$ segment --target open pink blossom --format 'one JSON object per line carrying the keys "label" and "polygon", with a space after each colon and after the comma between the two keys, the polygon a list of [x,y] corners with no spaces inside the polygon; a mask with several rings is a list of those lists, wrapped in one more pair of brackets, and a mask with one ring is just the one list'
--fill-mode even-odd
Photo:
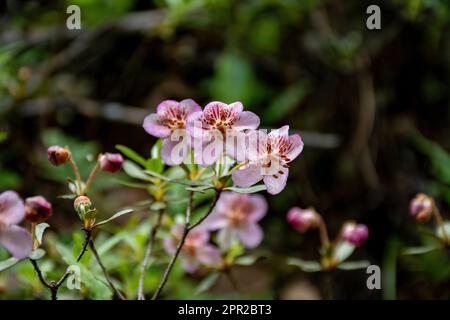
{"label": "open pink blossom", "polygon": [[[196,102],[191,99],[186,99],[179,102],[172,100],[166,100],[160,103],[157,107],[157,112],[149,115],[144,119],[143,127],[147,133],[158,138],[164,138],[161,153],[163,161],[169,165],[178,165],[187,157],[190,145],[191,145],[191,140],[186,131],[186,125],[187,117],[193,113],[202,111],[200,107]],[[173,152],[175,147],[179,146],[178,155]]]}
{"label": "open pink blossom", "polygon": [[198,111],[193,113],[188,117],[186,126],[191,136],[197,139],[194,148],[197,157],[196,158],[201,164],[207,166],[216,162],[224,153],[234,158],[236,157],[236,148],[234,144],[239,132],[249,129],[255,129],[260,125],[260,120],[258,116],[252,112],[248,111],[243,111],[243,106],[241,102],[235,102],[231,104],[226,104],[222,102],[214,101],[206,105],[203,111]]}
{"label": "open pink blossom", "polygon": [[[213,267],[219,266],[221,259],[220,251],[214,246],[208,243],[210,236],[208,231],[201,227],[197,227],[189,232],[180,253],[180,257],[182,258],[182,266],[185,271],[189,273],[193,273],[202,265]],[[172,254],[174,253],[183,233],[184,225],[179,224],[172,227],[172,234],[168,237],[164,239],[164,247],[168,254]]]}
{"label": "open pink blossom", "polygon": [[218,241],[225,250],[230,246],[233,239],[237,237],[246,248],[253,248],[259,245],[263,238],[263,230],[257,223],[266,215],[268,208],[267,202],[263,196],[258,194],[242,194],[230,192],[224,192],[218,201],[214,210],[211,214],[204,222],[203,226],[210,230],[219,230],[218,235]]}
{"label": "open pink blossom", "polygon": [[248,163],[238,169],[233,171],[232,176],[234,184],[239,187],[249,187],[263,180],[269,194],[277,194],[285,188],[287,181],[289,171],[289,167],[288,163],[295,159],[303,150],[303,142],[299,134],[288,135],[289,126],[284,126],[279,129],[273,130],[268,134],[260,130],[258,131],[250,132],[249,138]]}
{"label": "open pink blossom", "polygon": [[25,218],[25,210],[24,203],[16,192],[12,191],[6,191],[0,194],[0,244],[4,247],[17,259],[22,259],[28,256],[32,250],[32,239],[30,233],[25,229],[17,225]]}

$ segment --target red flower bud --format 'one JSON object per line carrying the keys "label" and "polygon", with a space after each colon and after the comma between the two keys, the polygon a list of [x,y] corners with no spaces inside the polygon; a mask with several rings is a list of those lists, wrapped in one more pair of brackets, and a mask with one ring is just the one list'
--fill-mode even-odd
{"label": "red flower bud", "polygon": [[355,246],[360,246],[367,240],[369,235],[369,231],[367,226],[363,224],[357,224],[350,222],[345,224],[344,225],[342,231],[342,238]]}
{"label": "red flower bud", "polygon": [[40,196],[36,196],[25,199],[25,211],[26,215],[25,218],[29,221],[36,223],[41,223],[47,221],[52,215],[52,205],[44,197]]}
{"label": "red flower bud", "polygon": [[287,218],[288,223],[292,225],[296,230],[302,233],[314,228],[318,227],[320,223],[320,218],[317,212],[313,209],[302,209],[297,207],[293,207],[288,211]]}
{"label": "red flower bud", "polygon": [[59,146],[50,146],[47,151],[48,159],[53,165],[57,166],[61,165],[65,163],[69,160],[70,154],[69,150],[65,148],[63,148]]}
{"label": "red flower bud", "polygon": [[114,173],[120,171],[124,160],[121,154],[116,154],[106,153],[100,156],[100,169],[105,172]]}

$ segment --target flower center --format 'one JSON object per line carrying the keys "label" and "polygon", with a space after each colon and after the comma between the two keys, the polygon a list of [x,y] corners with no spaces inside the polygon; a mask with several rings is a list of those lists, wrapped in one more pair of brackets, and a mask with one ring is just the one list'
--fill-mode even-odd
{"label": "flower center", "polygon": [[187,254],[193,256],[195,255],[196,251],[196,247],[195,243],[187,238],[184,245],[183,246],[182,250]]}
{"label": "flower center", "polygon": [[168,108],[160,115],[161,123],[166,126],[173,130],[176,129],[181,129],[185,128],[185,122],[187,115],[185,110],[179,106],[174,106],[169,108]]}
{"label": "flower center", "polygon": [[202,119],[202,124],[204,129],[216,129],[220,131],[223,135],[227,129],[231,128],[234,123],[238,120],[239,116],[237,112],[232,109],[221,106],[216,106],[211,107],[204,111]]}

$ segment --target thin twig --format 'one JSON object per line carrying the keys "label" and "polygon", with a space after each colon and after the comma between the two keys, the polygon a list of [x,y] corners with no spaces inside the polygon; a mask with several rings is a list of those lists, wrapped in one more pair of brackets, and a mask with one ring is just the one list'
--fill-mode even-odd
{"label": "thin twig", "polygon": [[101,268],[106,279],[111,289],[117,297],[121,300],[126,300],[126,299],[123,295],[114,285],[108,273],[106,268],[102,262],[98,253],[95,247],[93,240],[91,239],[89,243],[91,250],[93,253],[98,263]]}
{"label": "thin twig", "polygon": [[77,183],[77,190],[76,190],[78,194],[81,192],[81,178],[78,167],[75,162],[71,155],[70,154],[69,160],[71,167],[76,179]]}
{"label": "thin twig", "polygon": [[92,182],[95,177],[99,167],[99,162],[97,161],[94,167],[90,173],[90,174],[85,184],[84,191],[83,189],[83,194],[86,194],[87,191]]}
{"label": "thin twig", "polygon": [[152,298],[152,300],[156,300],[159,296],[167,281],[170,273],[180,253],[189,232],[207,218],[213,210],[215,206],[220,195],[221,191],[217,191],[213,200],[206,214],[198,221],[194,224],[190,226],[190,220],[192,209],[193,192],[190,190],[188,198],[189,198],[188,205],[186,212],[186,218],[183,233],[175,251],[168,265],[165,270],[162,278],[159,285]]}
{"label": "thin twig", "polygon": [[41,270],[38,265],[36,261],[32,259],[29,259],[35,270],[37,274],[39,279],[44,286],[51,290],[52,290],[52,286],[48,283],[46,281],[43,275]]}
{"label": "thin twig", "polygon": [[157,220],[155,224],[151,229],[151,233],[149,239],[144,259],[141,266],[138,290],[138,300],[145,300],[144,287],[145,274],[149,264],[150,258],[152,253],[153,245],[155,241],[157,232],[161,224],[164,213],[164,209],[158,210]]}
{"label": "thin twig", "polygon": [[[63,275],[57,282],[53,281],[50,282],[51,290],[52,300],[57,300],[57,294],[60,287],[71,273],[71,272],[70,268],[67,268],[65,273]],[[76,262],[78,263],[81,259],[86,251],[88,246],[91,239],[92,231],[90,230],[85,230],[84,228],[85,234],[85,239],[81,250],[77,257]]]}

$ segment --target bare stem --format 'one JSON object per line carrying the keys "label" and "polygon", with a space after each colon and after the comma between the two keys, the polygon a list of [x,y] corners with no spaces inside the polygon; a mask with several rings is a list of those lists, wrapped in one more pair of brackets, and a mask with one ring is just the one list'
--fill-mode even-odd
{"label": "bare stem", "polygon": [[144,287],[145,273],[148,267],[153,248],[153,245],[155,241],[157,232],[161,224],[164,213],[164,209],[158,210],[157,220],[155,224],[151,229],[150,237],[148,242],[144,259],[141,265],[139,282],[138,291],[138,300],[145,300]]}
{"label": "bare stem", "polygon": [[86,193],[89,187],[92,183],[92,182],[96,175],[98,171],[99,166],[99,162],[97,161],[96,165],[94,167],[91,171],[89,176],[86,182],[83,192],[83,194],[87,194]]}
{"label": "bare stem", "polygon": [[72,170],[75,176],[77,183],[77,193],[81,193],[81,190],[78,188],[81,188],[81,178],[78,167],[74,160],[73,160],[72,156],[70,156],[69,161],[72,168]]}
{"label": "bare stem", "polygon": [[320,238],[322,246],[326,248],[328,248],[330,243],[327,229],[326,225],[322,217],[320,215],[319,230]]}
{"label": "bare stem", "polygon": [[95,247],[93,239],[91,239],[89,243],[89,245],[97,261],[97,262],[101,268],[106,280],[108,283],[115,296],[116,296],[121,300],[126,300],[126,299],[123,295],[114,285],[110,277],[106,268],[102,262],[100,257]]}
{"label": "bare stem", "polygon": [[199,225],[210,215],[214,208],[220,196],[221,192],[222,191],[217,191],[213,200],[213,201],[210,206],[209,209],[205,215],[196,222],[193,224],[188,226],[188,231],[192,230],[193,229]]}
{"label": "bare stem", "polygon": [[48,283],[46,281],[36,261],[32,259],[30,259],[30,261],[34,268],[36,272],[41,283],[46,287],[51,290],[52,290],[52,286]]}

